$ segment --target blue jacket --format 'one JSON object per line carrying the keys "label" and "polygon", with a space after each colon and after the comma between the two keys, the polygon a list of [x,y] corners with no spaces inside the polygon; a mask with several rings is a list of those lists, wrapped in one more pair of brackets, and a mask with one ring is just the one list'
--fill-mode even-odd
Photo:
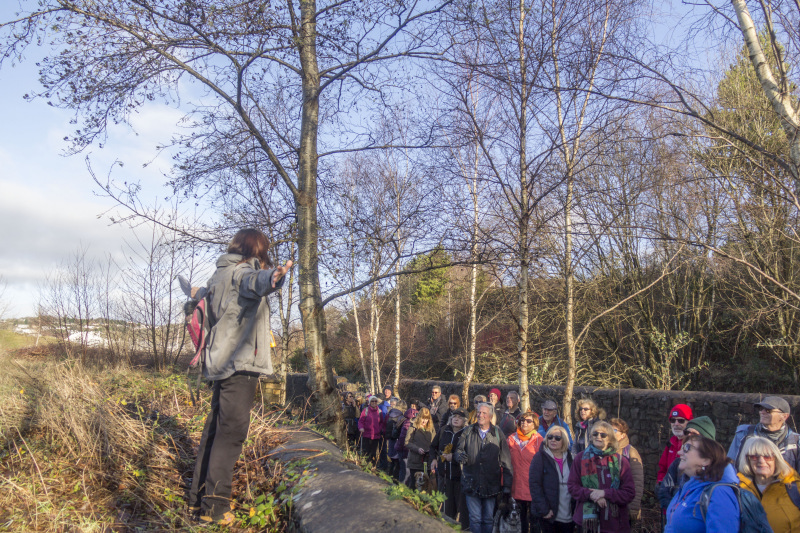
{"label": "blue jacket", "polygon": [[553,423],[546,429],[542,424],[545,420],[540,416],[540,425],[538,429],[539,434],[544,438],[548,429],[553,425],[557,425],[565,429],[568,436],[569,442],[569,449],[572,449],[573,440],[572,439],[572,435],[568,425],[557,415]]}
{"label": "blue jacket", "polygon": [[[738,500],[734,490],[729,487],[719,487],[715,489],[709,503],[707,515],[704,522],[698,502],[704,488],[714,483],[710,481],[702,481],[697,478],[691,477],[673,498],[667,510],[666,517],[667,523],[665,533],[729,533],[738,531],[740,524],[740,514]],[[721,482],[738,484],[738,478],[732,465],[727,465],[723,474]]]}

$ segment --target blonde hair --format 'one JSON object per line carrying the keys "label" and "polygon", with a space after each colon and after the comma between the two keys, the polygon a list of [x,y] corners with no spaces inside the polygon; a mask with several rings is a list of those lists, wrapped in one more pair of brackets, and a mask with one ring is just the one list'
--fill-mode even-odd
{"label": "blonde hair", "polygon": [[[424,407],[418,411],[418,412],[411,425],[416,429],[430,430],[434,436],[435,434],[435,429],[432,417],[429,408]],[[427,420],[427,427],[422,427],[421,421],[424,416]]]}
{"label": "blonde hair", "polygon": [[599,408],[597,404],[593,400],[588,398],[577,400],[576,405],[577,410],[578,408],[578,418],[580,418],[580,411],[579,411],[582,406],[588,406],[590,409],[590,414],[589,419],[593,418],[606,419],[606,413],[604,409]]}
{"label": "blonde hair", "polygon": [[739,456],[738,465],[738,471],[750,479],[754,478],[754,473],[747,457],[749,455],[761,455],[765,456],[769,455],[773,457],[775,466],[774,477],[781,480],[793,471],[792,467],[785,461],[780,451],[774,443],[768,439],[763,437],[754,436],[747,439],[743,445]]}
{"label": "blonde hair", "polygon": [[559,452],[562,453],[566,453],[569,448],[569,436],[565,428],[557,425],[553,425],[546,433],[545,437],[545,441],[549,435],[553,433],[560,433],[562,438]]}
{"label": "blonde hair", "polygon": [[614,432],[613,426],[604,420],[600,420],[592,425],[589,432],[590,438],[592,433],[599,430],[603,430],[607,433],[609,441],[609,447],[612,447],[616,453],[620,452],[619,451],[619,443]]}

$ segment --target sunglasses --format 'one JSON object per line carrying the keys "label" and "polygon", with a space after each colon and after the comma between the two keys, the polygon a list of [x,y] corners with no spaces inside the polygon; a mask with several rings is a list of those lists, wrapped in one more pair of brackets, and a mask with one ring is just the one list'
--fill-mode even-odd
{"label": "sunglasses", "polygon": [[690,451],[694,448],[689,441],[682,446],[682,449],[684,453],[688,453]]}
{"label": "sunglasses", "polygon": [[560,435],[549,435],[545,438],[547,438],[547,440],[553,440],[559,442],[562,440],[562,436]]}
{"label": "sunglasses", "polygon": [[589,411],[592,409],[588,407],[582,407],[578,409],[580,410],[578,411]]}
{"label": "sunglasses", "polygon": [[748,454],[747,459],[753,462],[757,462],[760,458],[764,460],[766,462],[773,462],[775,459],[775,457],[771,455],[752,454]]}
{"label": "sunglasses", "polygon": [[608,437],[608,434],[604,432],[594,432],[590,435],[593,437],[598,437],[604,439]]}
{"label": "sunglasses", "polygon": [[769,414],[776,413],[781,413],[783,412],[778,409],[769,409],[762,407],[760,408],[758,408],[758,412],[761,413],[771,413]]}
{"label": "sunglasses", "polygon": [[534,422],[534,420],[533,419],[529,419],[525,418],[527,419],[520,419],[519,423],[522,424],[522,423],[533,424]]}
{"label": "sunglasses", "polygon": [[669,421],[672,425],[673,424],[677,423],[682,425],[683,424],[687,423],[687,419],[683,418],[670,418]]}

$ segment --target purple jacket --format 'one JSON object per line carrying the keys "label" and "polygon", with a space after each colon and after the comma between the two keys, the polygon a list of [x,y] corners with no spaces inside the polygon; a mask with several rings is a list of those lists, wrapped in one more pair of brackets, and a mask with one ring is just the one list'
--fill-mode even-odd
{"label": "purple jacket", "polygon": [[405,446],[405,439],[409,428],[413,419],[418,412],[414,409],[408,408],[404,414],[405,420],[403,423],[401,433],[395,445],[395,451],[404,459],[408,457],[408,452]]}
{"label": "purple jacket", "polygon": [[[620,456],[621,462],[619,488],[615,489],[611,488],[611,480],[607,468],[602,468],[598,471],[599,483],[599,489],[604,490],[606,499],[609,503],[618,506],[618,511],[614,517],[610,508],[598,509],[598,514],[601,531],[605,531],[621,533],[627,533],[631,531],[629,518],[628,505],[635,497],[635,485],[628,459]],[[568,480],[568,489],[576,504],[572,520],[579,525],[583,525],[583,504],[590,500],[591,489],[583,487],[581,483],[583,456],[585,452],[580,452],[573,461]]]}
{"label": "purple jacket", "polygon": [[358,428],[363,431],[362,437],[370,439],[379,439],[384,432],[385,424],[385,419],[383,414],[378,407],[373,408],[370,406],[363,410],[358,422]]}

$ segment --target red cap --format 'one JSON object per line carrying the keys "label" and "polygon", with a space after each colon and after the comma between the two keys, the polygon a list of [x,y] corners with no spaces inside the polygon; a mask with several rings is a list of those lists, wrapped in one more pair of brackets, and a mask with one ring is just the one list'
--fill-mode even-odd
{"label": "red cap", "polygon": [[677,417],[684,418],[687,420],[693,420],[693,415],[691,407],[685,404],[676,404],[670,411],[668,419],[675,418]]}
{"label": "red cap", "polygon": [[489,391],[489,394],[495,393],[497,395],[498,399],[501,397],[501,392],[498,388],[494,388]]}

